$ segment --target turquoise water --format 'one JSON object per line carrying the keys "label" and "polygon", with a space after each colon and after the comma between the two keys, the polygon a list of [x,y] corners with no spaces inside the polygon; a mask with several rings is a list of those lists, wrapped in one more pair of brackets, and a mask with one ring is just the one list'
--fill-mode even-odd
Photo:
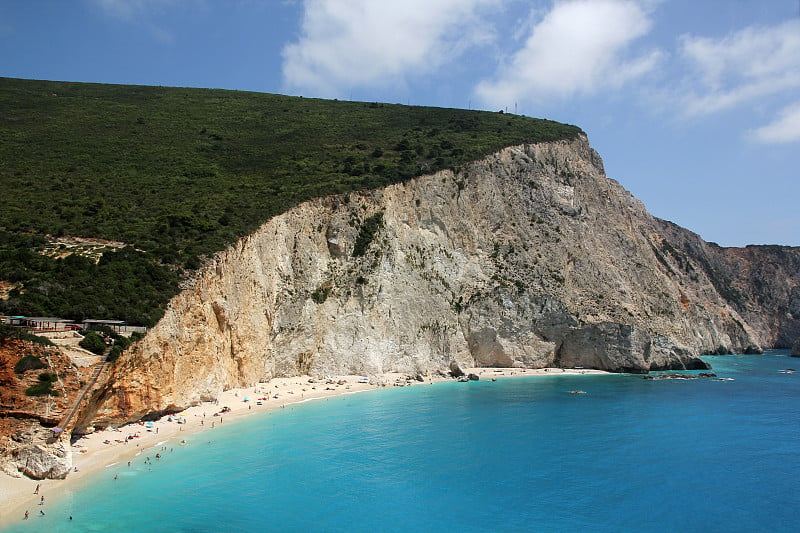
{"label": "turquoise water", "polygon": [[[186,447],[167,442],[163,458],[147,466],[139,456],[131,466],[112,466],[79,491],[46,506],[47,517],[34,517],[3,531],[147,531],[192,532],[259,531],[800,531],[800,374],[782,374],[777,371],[800,363],[776,351],[760,356],[708,357],[718,375],[736,380],[647,380],[631,375],[554,376],[431,385],[371,392],[314,402],[254,417],[191,437]],[[568,394],[571,389],[585,390],[585,395]]]}

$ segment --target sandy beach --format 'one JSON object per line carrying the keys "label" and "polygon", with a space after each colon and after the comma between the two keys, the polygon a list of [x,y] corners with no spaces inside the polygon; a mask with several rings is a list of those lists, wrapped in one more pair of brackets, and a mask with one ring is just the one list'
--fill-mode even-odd
{"label": "sandy beach", "polygon": [[[23,519],[27,510],[32,518],[51,501],[55,501],[69,489],[74,489],[80,481],[114,464],[130,461],[140,452],[159,446],[179,446],[182,440],[199,432],[207,432],[247,415],[288,407],[305,401],[402,385],[418,386],[451,380],[450,378],[426,377],[425,381],[407,380],[405,374],[388,373],[371,379],[360,376],[340,376],[323,380],[313,380],[306,376],[279,378],[251,387],[226,391],[221,394],[217,402],[200,404],[175,415],[150,423],[135,423],[115,429],[107,429],[82,437],[72,445],[74,470],[63,480],[34,480],[24,477],[16,479],[0,473],[0,499],[2,506],[0,513],[0,527]],[[512,369],[478,368],[465,371],[479,375],[481,380],[542,375],[598,374],[605,372],[586,369]],[[40,506],[43,496],[45,505]],[[230,409],[223,413],[224,406]]]}

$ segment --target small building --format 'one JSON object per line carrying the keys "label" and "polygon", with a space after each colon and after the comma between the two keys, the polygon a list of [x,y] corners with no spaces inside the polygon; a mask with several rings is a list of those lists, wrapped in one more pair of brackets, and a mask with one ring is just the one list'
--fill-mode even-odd
{"label": "small building", "polygon": [[65,331],[70,329],[68,325],[72,322],[70,320],[56,317],[13,317],[19,319],[19,326],[34,332],[46,332]]}
{"label": "small building", "polygon": [[98,331],[103,327],[107,327],[117,333],[123,333],[126,329],[126,322],[118,320],[94,319],[85,319],[82,325],[85,330],[94,331]]}
{"label": "small building", "polygon": [[16,326],[22,326],[22,321],[26,317],[22,316],[16,316],[0,315],[0,322],[5,325]]}
{"label": "small building", "polygon": [[85,319],[80,325],[83,329],[95,331],[99,330],[104,326],[109,328],[118,334],[128,336],[133,333],[147,333],[147,327],[141,326],[135,326],[129,325],[124,321],[118,320],[96,319]]}

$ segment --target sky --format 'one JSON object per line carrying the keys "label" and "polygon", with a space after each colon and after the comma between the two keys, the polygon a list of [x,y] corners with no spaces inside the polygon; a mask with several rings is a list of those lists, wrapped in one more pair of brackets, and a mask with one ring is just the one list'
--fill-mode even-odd
{"label": "sky", "polygon": [[679,224],[720,245],[773,244],[800,245],[800,0],[0,0],[0,76],[32,79],[231,89],[304,96],[510,112],[579,125],[603,158],[607,175],[632,192],[654,215]]}

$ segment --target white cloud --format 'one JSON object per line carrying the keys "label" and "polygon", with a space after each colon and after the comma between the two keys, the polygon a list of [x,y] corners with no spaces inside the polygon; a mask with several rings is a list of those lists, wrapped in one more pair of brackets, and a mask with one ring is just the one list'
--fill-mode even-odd
{"label": "white cloud", "polygon": [[626,55],[632,42],[648,33],[652,23],[640,4],[626,0],[572,0],[559,2],[533,27],[525,45],[505,64],[500,67],[495,79],[482,81],[476,88],[477,95],[489,105],[502,106],[518,100],[540,101],[555,98],[564,98],[579,94],[592,94],[608,88],[616,88],[652,70],[663,56],[657,49],[632,58]]}
{"label": "white cloud", "polygon": [[752,138],[758,142],[769,143],[783,143],[800,142],[800,100],[782,110],[779,116],[771,123],[762,127],[758,128],[752,132]]}
{"label": "white cloud", "polygon": [[793,20],[771,27],[749,27],[719,39],[705,37],[685,36],[680,39],[681,57],[689,62],[697,77],[687,81],[682,102],[685,114],[692,116],[698,116],[728,109],[800,87],[800,20]]}
{"label": "white cloud", "polygon": [[478,15],[481,8],[497,5],[498,0],[404,0],[400,2],[380,2],[372,0],[305,0],[302,34],[298,42],[287,45],[283,51],[283,78],[288,90],[308,91],[318,96],[336,97],[355,87],[386,87],[403,81],[406,75],[430,72],[461,55],[469,47],[485,42],[490,38]]}

